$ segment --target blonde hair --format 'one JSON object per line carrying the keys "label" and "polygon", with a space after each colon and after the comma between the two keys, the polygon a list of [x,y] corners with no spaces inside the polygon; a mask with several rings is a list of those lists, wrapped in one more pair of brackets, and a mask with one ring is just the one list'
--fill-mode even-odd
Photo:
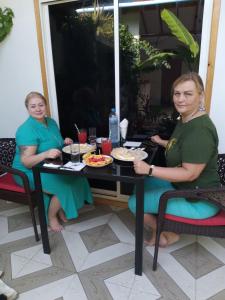
{"label": "blonde hair", "polygon": [[45,105],[47,105],[47,101],[45,97],[40,93],[38,92],[33,91],[31,92],[26,96],[25,101],[25,105],[27,109],[29,104],[30,99],[34,98],[34,97],[42,99],[44,101]]}
{"label": "blonde hair", "polygon": [[190,72],[182,75],[175,80],[172,86],[172,90],[171,91],[173,97],[174,90],[177,85],[184,82],[188,81],[192,81],[194,82],[197,89],[199,93],[200,94],[204,93],[204,87],[203,82],[200,76],[195,72]]}

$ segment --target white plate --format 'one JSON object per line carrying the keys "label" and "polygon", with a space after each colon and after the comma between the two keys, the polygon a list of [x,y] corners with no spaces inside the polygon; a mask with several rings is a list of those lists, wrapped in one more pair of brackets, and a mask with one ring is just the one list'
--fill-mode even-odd
{"label": "white plate", "polygon": [[86,143],[82,144],[76,144],[68,145],[64,147],[63,147],[62,151],[68,154],[71,154],[71,149],[73,153],[78,151],[78,146],[80,146],[80,153],[83,154],[85,153],[94,151],[96,149],[95,145],[91,145]]}
{"label": "white plate", "polygon": [[143,160],[147,158],[148,157],[148,153],[140,149],[129,149],[121,147],[117,148],[114,148],[111,153],[111,156],[116,159],[122,161],[126,161],[130,162],[136,160]]}

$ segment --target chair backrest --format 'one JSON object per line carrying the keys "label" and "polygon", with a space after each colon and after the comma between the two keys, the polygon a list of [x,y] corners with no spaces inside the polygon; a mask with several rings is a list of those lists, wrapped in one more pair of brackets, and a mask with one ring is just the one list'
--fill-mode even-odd
{"label": "chair backrest", "polygon": [[[15,138],[0,138],[0,164],[7,165],[5,166],[11,167],[12,165],[13,160],[15,153],[16,143]],[[0,168],[0,170],[0,175],[2,172]]]}
{"label": "chair backrest", "polygon": [[218,173],[220,177],[220,181],[223,186],[225,186],[225,154],[219,154],[218,157],[218,162],[217,160],[218,166]]}

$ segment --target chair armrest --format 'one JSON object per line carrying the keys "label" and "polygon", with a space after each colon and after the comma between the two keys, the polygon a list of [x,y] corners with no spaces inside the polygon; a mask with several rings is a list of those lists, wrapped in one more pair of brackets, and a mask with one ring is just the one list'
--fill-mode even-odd
{"label": "chair armrest", "polygon": [[174,198],[178,198],[180,197],[192,199],[200,199],[198,200],[204,199],[216,205],[222,209],[225,209],[225,187],[217,187],[219,188],[200,189],[180,190],[173,190],[165,192],[161,195],[159,203],[159,211],[158,209],[159,215],[165,216],[164,215],[166,210],[167,202],[169,199]]}
{"label": "chair armrest", "polygon": [[22,180],[23,184],[23,189],[24,187],[25,192],[30,194],[31,192],[29,181],[27,175],[23,172],[17,169],[0,164],[0,169],[5,172],[10,173],[10,174],[19,176]]}

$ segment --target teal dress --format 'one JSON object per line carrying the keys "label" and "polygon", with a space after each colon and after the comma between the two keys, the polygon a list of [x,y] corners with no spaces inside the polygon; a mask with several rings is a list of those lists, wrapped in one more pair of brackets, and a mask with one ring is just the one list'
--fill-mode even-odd
{"label": "teal dress", "polygon": [[[46,173],[41,174],[42,187],[44,191],[48,192],[48,194],[44,194],[44,199],[46,214],[47,215],[49,205],[52,195],[56,195],[68,219],[75,218],[78,216],[78,210],[83,207],[85,201],[92,204],[93,200],[88,181],[85,177],[68,175],[46,174]],[[21,161],[19,146],[37,146],[37,154],[38,154],[53,148],[62,149],[63,144],[63,140],[56,122],[52,119],[47,117],[46,122],[47,126],[30,116],[18,129],[16,133],[16,152],[13,163],[13,167],[22,171],[25,172],[28,177],[32,189],[34,189],[34,182],[32,169],[26,168]],[[16,182],[20,185],[23,185],[20,177],[14,176]]]}

